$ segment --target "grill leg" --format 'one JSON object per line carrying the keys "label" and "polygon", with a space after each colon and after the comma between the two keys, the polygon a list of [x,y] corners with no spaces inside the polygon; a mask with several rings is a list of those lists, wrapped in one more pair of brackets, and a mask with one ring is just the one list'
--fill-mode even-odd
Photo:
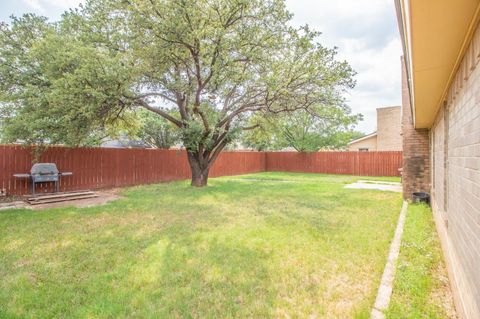
{"label": "grill leg", "polygon": [[35,182],[32,181],[31,185],[32,191],[32,195],[35,196]]}

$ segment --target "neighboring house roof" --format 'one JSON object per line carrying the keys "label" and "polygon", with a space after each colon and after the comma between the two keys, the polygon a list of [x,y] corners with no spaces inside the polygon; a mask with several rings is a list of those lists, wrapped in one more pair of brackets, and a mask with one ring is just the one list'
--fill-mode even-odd
{"label": "neighboring house roof", "polygon": [[404,56],[407,73],[410,98],[415,128],[430,128],[439,108],[444,101],[459,66],[471,40],[480,17],[480,2],[476,0],[395,0],[400,31],[405,56]]}
{"label": "neighboring house roof", "polygon": [[360,138],[353,140],[346,144],[349,145],[365,140],[370,138],[375,137],[377,136],[377,132],[374,132],[370,134]]}
{"label": "neighboring house roof", "polygon": [[101,147],[112,148],[151,148],[151,146],[146,143],[142,141],[136,140],[108,140],[110,141],[106,141],[101,144]]}

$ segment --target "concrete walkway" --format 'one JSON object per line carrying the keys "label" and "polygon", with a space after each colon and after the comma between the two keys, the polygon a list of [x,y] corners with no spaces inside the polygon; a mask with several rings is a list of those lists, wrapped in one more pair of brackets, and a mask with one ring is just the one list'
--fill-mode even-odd
{"label": "concrete walkway", "polygon": [[377,295],[374,306],[371,312],[371,319],[382,319],[386,317],[384,313],[388,308],[393,288],[393,284],[396,270],[396,265],[401,245],[401,238],[403,233],[406,216],[408,205],[409,204],[404,200],[397,226],[390,249],[388,258],[382,277],[380,286]]}

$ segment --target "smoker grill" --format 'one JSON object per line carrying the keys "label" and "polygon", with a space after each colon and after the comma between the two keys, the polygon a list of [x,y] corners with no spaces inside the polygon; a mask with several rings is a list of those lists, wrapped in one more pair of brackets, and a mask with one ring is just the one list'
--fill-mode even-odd
{"label": "smoker grill", "polygon": [[53,182],[55,186],[55,192],[59,192],[59,187],[60,177],[65,176],[70,176],[74,173],[70,172],[59,172],[57,168],[55,163],[37,163],[32,166],[29,174],[14,174],[14,177],[19,178],[31,178],[31,185],[32,195],[35,196],[35,185],[38,183]]}

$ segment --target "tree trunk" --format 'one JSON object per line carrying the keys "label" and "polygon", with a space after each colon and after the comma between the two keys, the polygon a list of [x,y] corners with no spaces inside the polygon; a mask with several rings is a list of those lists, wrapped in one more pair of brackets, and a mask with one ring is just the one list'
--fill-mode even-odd
{"label": "tree trunk", "polygon": [[209,169],[208,160],[200,158],[199,154],[194,153],[188,152],[188,158],[191,169],[192,178],[191,179],[191,186],[199,187],[203,187],[207,185],[208,179]]}

